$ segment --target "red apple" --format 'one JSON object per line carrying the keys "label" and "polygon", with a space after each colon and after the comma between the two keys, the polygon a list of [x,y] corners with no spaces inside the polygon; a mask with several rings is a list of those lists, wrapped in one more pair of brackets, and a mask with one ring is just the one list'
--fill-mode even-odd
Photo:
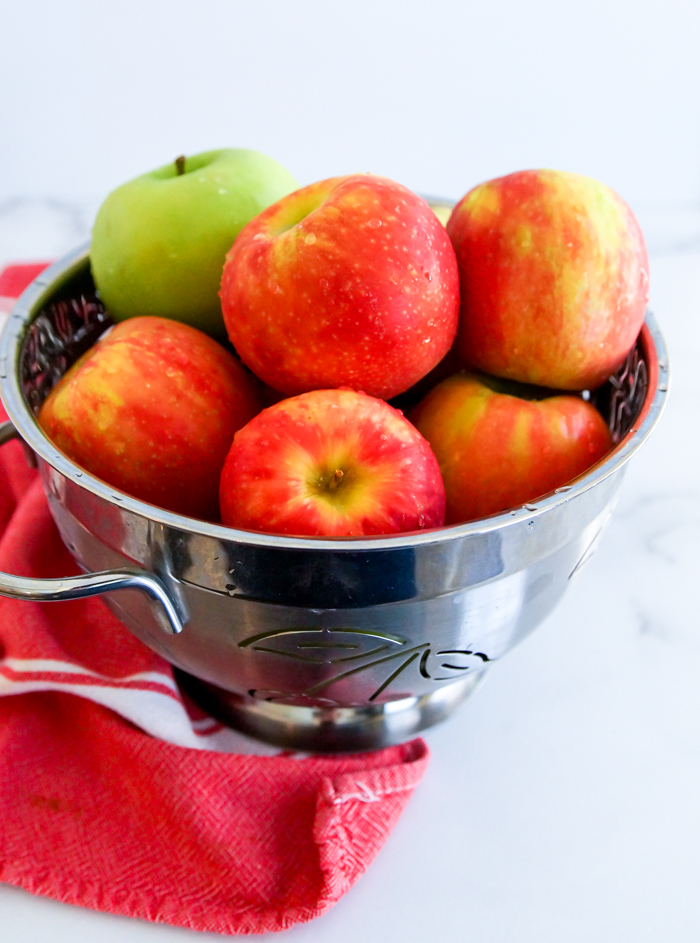
{"label": "red apple", "polygon": [[611,188],[581,175],[548,170],[518,172],[477,186],[457,204],[446,227],[458,257],[462,303],[457,347],[465,365],[515,380],[561,389],[580,390],[597,387],[620,366],[635,340],[643,322],[648,296],[648,259],[641,228],[629,207]]}
{"label": "red apple", "polygon": [[[460,373],[442,382],[414,410],[410,418],[430,443],[439,463],[446,489],[446,524],[454,524],[484,517],[533,500],[569,482],[601,459],[613,447],[610,433],[604,419],[589,402],[570,394],[555,395],[551,390],[534,389],[489,377]],[[531,398],[511,394],[516,391]]]}
{"label": "red apple", "polygon": [[155,317],[141,317],[118,324],[101,339],[66,374],[45,400],[38,421],[49,438],[67,455],[92,474],[132,496],[178,513],[206,519],[218,518],[218,487],[221,470],[235,432],[262,408],[255,385],[235,358],[205,334],[187,325]]}
{"label": "red apple", "polygon": [[347,536],[394,533],[441,526],[444,516],[444,489],[436,459],[426,441],[401,413],[384,402],[360,392],[342,389],[315,391],[285,400],[264,410],[236,434],[222,473],[220,493],[222,521],[229,526],[281,534]]}
{"label": "red apple", "polygon": [[461,362],[454,344],[443,359],[424,377],[408,390],[392,400],[391,405],[407,413],[412,409],[440,382],[457,372],[461,369]]}
{"label": "red apple", "polygon": [[345,386],[387,399],[411,387],[445,356],[456,334],[459,300],[457,263],[446,231],[425,201],[394,181],[367,174],[328,179],[298,190],[264,210],[244,228],[235,241],[224,266],[221,294],[224,319],[231,340],[242,359],[267,385],[288,394]]}

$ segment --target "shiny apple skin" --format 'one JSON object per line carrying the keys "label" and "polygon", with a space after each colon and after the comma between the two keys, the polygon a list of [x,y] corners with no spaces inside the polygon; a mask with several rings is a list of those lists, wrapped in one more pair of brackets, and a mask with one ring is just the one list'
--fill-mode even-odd
{"label": "shiny apple skin", "polygon": [[254,383],[231,354],[205,334],[187,325],[155,317],[132,318],[115,326],[70,369],[45,400],[38,423],[55,445],[84,469],[123,492],[171,511],[208,520],[218,520],[218,487],[221,470],[235,432],[263,407]]}
{"label": "shiny apple skin", "polygon": [[446,492],[446,524],[455,524],[481,518],[533,500],[576,478],[601,459],[613,446],[605,420],[590,403],[572,394],[551,395],[539,400],[531,400],[493,390],[494,379],[461,372],[441,383],[411,412],[410,419],[430,443],[440,465]]}
{"label": "shiny apple skin", "polygon": [[622,363],[641,329],[648,299],[649,265],[642,231],[630,208],[611,188],[581,175],[549,170],[533,170],[514,173],[476,186],[457,204],[446,226],[456,252],[460,272],[461,310],[457,347],[466,367],[524,382],[566,390],[592,389],[603,383]]}
{"label": "shiny apple skin", "polygon": [[359,536],[414,531],[443,525],[445,494],[438,464],[427,442],[398,410],[364,393],[343,389],[315,391],[288,399],[267,408],[236,434],[222,473],[220,495],[222,522],[233,527],[279,534],[314,536]]}
{"label": "shiny apple skin", "polygon": [[289,395],[343,385],[386,400],[409,388],[434,367],[448,352],[456,334],[459,304],[458,272],[454,253],[446,231],[426,202],[408,189],[388,179],[365,173],[325,180],[296,191],[262,212],[243,229],[226,257],[221,290],[222,309],[229,337],[244,362],[268,385]]}
{"label": "shiny apple skin", "polygon": [[91,268],[98,290],[112,317],[118,321],[137,316],[158,316],[181,321],[217,337],[226,338],[218,294],[225,255],[239,232],[258,212],[299,186],[294,177],[273,159],[253,150],[226,148],[185,157],[179,175],[175,161],[130,181],[110,193],[99,209],[93,228],[91,248]]}

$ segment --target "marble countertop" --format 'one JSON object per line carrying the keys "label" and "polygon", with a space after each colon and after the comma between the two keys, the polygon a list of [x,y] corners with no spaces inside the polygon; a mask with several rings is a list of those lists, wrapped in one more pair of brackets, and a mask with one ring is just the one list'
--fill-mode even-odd
{"label": "marble countertop", "polygon": [[[619,503],[599,550],[559,607],[530,638],[493,668],[479,691],[451,720],[425,734],[433,754],[429,771],[383,850],[357,886],[325,917],[281,934],[286,943],[395,943],[436,938],[443,943],[585,943],[628,939],[640,943],[695,943],[700,922],[700,652],[696,588],[700,550],[700,207],[691,204],[639,210],[651,253],[651,305],[671,351],[672,393],[658,429],[628,468]],[[0,922],[2,943],[99,939],[106,943],[194,940],[192,932],[105,915],[38,898],[0,884]],[[19,258],[52,258],[86,238],[91,206],[29,199],[0,206],[0,265]]]}

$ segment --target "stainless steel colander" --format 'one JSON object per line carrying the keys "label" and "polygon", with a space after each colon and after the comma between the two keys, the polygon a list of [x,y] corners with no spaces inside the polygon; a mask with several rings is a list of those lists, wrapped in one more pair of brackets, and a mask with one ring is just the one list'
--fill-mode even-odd
{"label": "stainless steel colander", "polygon": [[174,514],[132,498],[85,472],[54,447],[34,419],[49,389],[110,322],[91,281],[87,247],[64,258],[41,275],[19,299],[0,342],[0,385],[10,422],[0,426],[0,443],[19,435],[38,464],[50,508],[64,541],[86,576],[41,581],[0,573],[0,594],[43,602],[104,593],[107,606],[145,643],[177,667],[181,682],[204,707],[241,730],[278,744],[317,751],[360,750],[400,741],[450,714],[471,692],[487,667],[529,634],[553,608],[595,549],[614,506],[626,462],[648,436],[663,408],[669,384],[666,345],[650,313],[628,361],[595,396],[597,405],[609,421],[616,445],[610,454],[580,478],[531,503],[479,521],[425,532],[364,539],[292,538],[240,531]]}

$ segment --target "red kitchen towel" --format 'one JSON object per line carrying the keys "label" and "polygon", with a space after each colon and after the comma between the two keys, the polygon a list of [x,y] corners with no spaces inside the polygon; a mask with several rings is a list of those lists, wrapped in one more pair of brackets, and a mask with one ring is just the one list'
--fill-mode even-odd
{"label": "red kitchen towel", "polygon": [[[182,699],[169,665],[134,638],[97,598],[72,602],[39,604],[0,598],[0,719],[0,880],[69,903],[194,929],[232,934],[277,931],[314,918],[329,909],[363,873],[388,836],[427,766],[428,752],[422,740],[372,753],[345,757],[294,757],[260,747],[200,713]],[[0,449],[0,570],[25,576],[58,577],[78,572],[55,529],[36,473],[27,467],[20,444],[12,442]],[[37,269],[28,266],[23,278],[16,268],[0,275],[0,290],[10,283],[16,293]]]}
{"label": "red kitchen towel", "polygon": [[16,300],[29,283],[41,273],[51,262],[36,262],[34,263],[8,266],[0,272],[0,298],[11,300]]}

